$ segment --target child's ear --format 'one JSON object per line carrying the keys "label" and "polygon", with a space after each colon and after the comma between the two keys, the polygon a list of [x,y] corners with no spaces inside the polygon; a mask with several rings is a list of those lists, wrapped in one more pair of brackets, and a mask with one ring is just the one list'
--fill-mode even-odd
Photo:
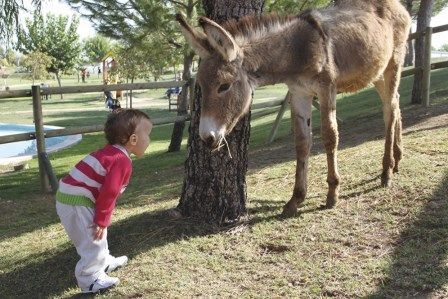
{"label": "child's ear", "polygon": [[136,134],[133,134],[131,135],[129,140],[132,145],[136,145],[137,141],[138,138]]}

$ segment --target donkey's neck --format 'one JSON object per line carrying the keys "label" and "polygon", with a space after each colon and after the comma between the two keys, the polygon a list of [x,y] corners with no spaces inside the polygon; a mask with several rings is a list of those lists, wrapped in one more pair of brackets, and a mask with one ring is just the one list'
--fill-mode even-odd
{"label": "donkey's neck", "polygon": [[244,54],[243,66],[246,70],[254,87],[274,84],[279,83],[287,83],[305,71],[314,63],[312,51],[317,49],[312,45],[316,40],[316,33],[312,28],[310,32],[310,26],[306,21],[296,18],[289,21],[288,25],[283,27],[281,31],[275,32],[268,32],[264,35],[241,46],[243,50]]}
{"label": "donkey's neck", "polygon": [[281,38],[274,36],[272,38],[259,42],[248,45],[244,50],[244,57],[243,66],[246,70],[251,80],[255,86],[262,86],[285,82],[294,72],[293,53],[288,49],[287,42]]}

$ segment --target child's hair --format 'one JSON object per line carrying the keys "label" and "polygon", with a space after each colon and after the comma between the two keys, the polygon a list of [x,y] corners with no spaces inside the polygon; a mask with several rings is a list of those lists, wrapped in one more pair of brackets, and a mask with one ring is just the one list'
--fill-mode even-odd
{"label": "child's hair", "polygon": [[141,120],[146,119],[150,121],[149,116],[145,113],[139,110],[133,109],[116,109],[109,115],[104,127],[105,136],[109,144],[116,144],[125,145],[128,141],[131,135],[135,133],[136,126],[138,125]]}

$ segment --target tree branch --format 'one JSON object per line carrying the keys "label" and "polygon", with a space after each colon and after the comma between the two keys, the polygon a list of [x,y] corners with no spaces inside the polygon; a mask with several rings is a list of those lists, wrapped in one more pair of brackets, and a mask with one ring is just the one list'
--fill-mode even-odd
{"label": "tree branch", "polygon": [[175,4],[184,8],[185,9],[187,9],[187,5],[181,2],[174,0],[166,0],[169,2]]}

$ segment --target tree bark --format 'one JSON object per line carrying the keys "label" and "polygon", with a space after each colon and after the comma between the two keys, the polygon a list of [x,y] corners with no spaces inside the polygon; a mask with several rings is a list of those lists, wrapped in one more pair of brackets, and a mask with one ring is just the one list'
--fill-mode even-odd
{"label": "tree bark", "polygon": [[[130,90],[130,94],[129,107],[130,108],[132,109],[133,93],[133,90]],[[134,83],[134,77],[131,78],[131,83]]]}
{"label": "tree bark", "polygon": [[[185,125],[185,121],[174,122],[174,125],[170,144],[167,152],[174,152],[180,150]],[[178,99],[177,116],[187,115],[188,111],[189,87],[184,86],[181,93],[178,95]],[[182,76],[182,80],[186,82],[190,82],[192,71],[192,64],[194,53],[189,50],[184,56],[184,61],[183,65],[184,67]]]}
{"label": "tree bark", "polygon": [[[56,77],[58,82],[58,86],[61,87],[61,80],[59,75],[59,71],[56,71],[55,74]],[[61,101],[63,99],[63,95],[61,92],[60,97]]]}
{"label": "tree bark", "polygon": [[[172,152],[179,151],[181,146],[183,136],[183,132],[185,127],[185,121],[174,122],[174,125],[172,135],[169,147],[167,152]],[[192,66],[194,54],[187,46],[184,50],[182,80],[189,83],[192,75]],[[182,93],[178,96],[177,115],[180,116],[188,114],[188,107],[189,91],[190,89],[185,86],[182,91]],[[189,0],[186,7],[186,14],[187,20],[191,20],[195,7],[195,3],[191,0]]]}
{"label": "tree bark", "polygon": [[[404,66],[413,66],[414,64],[414,47],[413,40],[408,40],[408,43],[405,57]],[[413,2],[413,0],[406,0],[406,8],[410,15],[412,14]],[[412,29],[410,29],[410,33],[412,33]]]}
{"label": "tree bark", "polygon": [[[178,205],[178,209],[182,215],[195,218],[205,222],[220,225],[237,221],[246,211],[245,205],[247,193],[246,189],[247,155],[250,133],[250,113],[241,119],[231,133],[226,137],[228,144],[228,150],[224,148],[217,152],[212,153],[199,137],[199,122],[201,110],[200,104],[201,96],[200,88],[196,85],[196,94],[192,110],[192,119],[190,124],[187,159],[185,163],[185,177],[180,201]],[[264,6],[264,0],[241,0],[237,1],[223,0],[202,0],[203,7],[207,17],[219,23],[232,18],[238,18],[250,14],[261,14]]]}
{"label": "tree bark", "polygon": [[[415,40],[415,65],[416,71],[414,75],[414,82],[413,86],[411,104],[422,104],[422,87],[421,83],[423,78],[423,72],[422,68],[424,59],[425,37],[421,35]],[[417,17],[417,32],[423,31],[430,26],[430,22],[431,18],[434,0],[423,0],[420,2],[420,6]]]}

